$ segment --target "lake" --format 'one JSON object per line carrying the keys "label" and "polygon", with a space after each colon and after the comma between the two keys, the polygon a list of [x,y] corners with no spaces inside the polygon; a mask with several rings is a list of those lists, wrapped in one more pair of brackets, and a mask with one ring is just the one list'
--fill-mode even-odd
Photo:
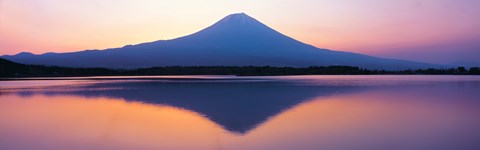
{"label": "lake", "polygon": [[56,78],[25,78],[21,80],[0,80],[0,150],[157,150],[161,149],[192,150],[344,150],[480,150],[480,76],[371,76],[289,76],[267,77],[205,76],[74,77]]}

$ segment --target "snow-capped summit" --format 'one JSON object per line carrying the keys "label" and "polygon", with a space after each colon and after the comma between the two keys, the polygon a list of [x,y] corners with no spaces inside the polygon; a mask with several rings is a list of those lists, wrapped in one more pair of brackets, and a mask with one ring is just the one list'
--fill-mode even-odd
{"label": "snow-capped summit", "polygon": [[218,23],[226,23],[241,24],[245,24],[260,23],[260,22],[244,13],[236,13],[227,16],[220,20]]}

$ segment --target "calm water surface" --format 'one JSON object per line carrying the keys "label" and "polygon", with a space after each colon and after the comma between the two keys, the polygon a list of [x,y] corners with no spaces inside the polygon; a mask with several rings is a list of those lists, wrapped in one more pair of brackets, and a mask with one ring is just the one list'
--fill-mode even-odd
{"label": "calm water surface", "polygon": [[294,76],[272,77],[196,76],[158,77],[100,77],[78,78],[31,78],[27,80],[0,81],[0,150],[157,150],[161,149],[194,150],[353,150],[480,150],[480,76]]}

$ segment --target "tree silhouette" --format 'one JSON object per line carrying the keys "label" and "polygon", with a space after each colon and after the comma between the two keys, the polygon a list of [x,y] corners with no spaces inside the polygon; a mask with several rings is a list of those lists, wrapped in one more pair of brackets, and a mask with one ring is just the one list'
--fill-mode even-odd
{"label": "tree silhouette", "polygon": [[465,67],[452,68],[446,69],[437,69],[433,68],[414,70],[389,71],[385,70],[370,70],[362,68],[349,66],[313,66],[306,68],[283,67],[261,66],[182,66],[160,67],[145,68],[130,70],[124,70],[100,68],[76,68],[49,66],[33,65],[26,65],[17,63],[0,58],[0,77],[51,77],[74,76],[121,76],[144,75],[228,75],[251,76],[264,76],[287,75],[357,75],[390,74],[412,75],[417,74],[440,75],[444,75],[448,74],[453,75],[464,75],[468,74],[475,75],[480,75],[480,68],[474,67],[467,71]]}

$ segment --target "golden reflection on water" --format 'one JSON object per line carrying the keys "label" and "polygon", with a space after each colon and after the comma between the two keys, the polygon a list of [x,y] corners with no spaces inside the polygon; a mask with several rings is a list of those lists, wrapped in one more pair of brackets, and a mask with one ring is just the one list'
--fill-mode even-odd
{"label": "golden reflection on water", "polygon": [[37,95],[30,97],[21,97],[13,95],[1,97],[0,106],[0,143],[12,146],[8,149],[213,149],[218,147],[219,138],[228,134],[217,125],[197,113],[172,107],[146,104],[106,98],[87,98],[72,96],[47,96]]}
{"label": "golden reflection on water", "polygon": [[277,150],[306,149],[458,149],[472,149],[476,144],[480,131],[478,102],[456,100],[453,104],[450,96],[429,94],[416,96],[405,93],[376,91],[320,97],[294,107],[272,117],[257,127],[243,135],[235,134],[230,132],[198,113],[173,107],[141,103],[102,97],[60,96],[47,96],[43,95],[21,96],[12,94],[2,95],[0,102],[0,144],[3,149],[47,149],[51,150],[78,149],[130,149],[134,150],[153,149],[172,149],[179,150],[184,149],[205,150],[218,149],[241,150],[249,149],[256,150],[273,149]]}

